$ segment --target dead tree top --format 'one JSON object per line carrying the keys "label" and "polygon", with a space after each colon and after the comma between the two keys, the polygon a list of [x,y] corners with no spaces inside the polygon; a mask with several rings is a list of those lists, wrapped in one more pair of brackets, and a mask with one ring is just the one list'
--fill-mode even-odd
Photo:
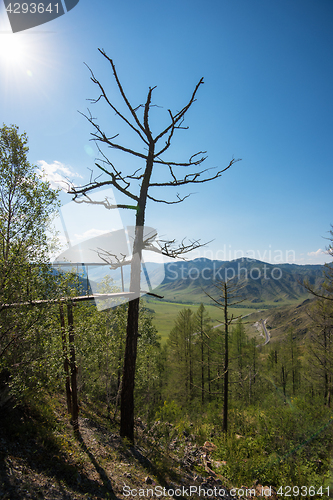
{"label": "dead tree top", "polygon": [[[120,208],[136,210],[139,196],[133,189],[133,181],[143,180],[144,174],[141,167],[131,173],[124,173],[114,165],[101,149],[100,145],[104,144],[108,147],[131,155],[147,162],[153,145],[153,163],[166,167],[170,180],[163,182],[149,182],[148,188],[163,187],[177,187],[208,182],[218,178],[238,160],[232,159],[227,166],[221,169],[210,168],[202,169],[198,168],[197,171],[180,175],[176,171],[178,167],[200,167],[207,157],[205,150],[193,154],[186,162],[176,162],[162,158],[171,145],[172,138],[176,130],[189,128],[183,125],[185,114],[196,100],[196,95],[200,87],[204,82],[202,77],[198,82],[187,104],[175,114],[168,108],[169,124],[160,132],[154,136],[150,128],[149,119],[149,113],[152,106],[152,93],[156,87],[149,87],[145,104],[133,107],[130,102],[119,79],[113,60],[102,49],[98,49],[110,65],[119,91],[128,114],[129,118],[113,104],[104,87],[89,67],[92,82],[98,87],[100,95],[95,99],[90,99],[90,102],[95,103],[104,100],[117,116],[131,128],[141,139],[147,152],[139,151],[120,144],[117,140],[118,134],[110,137],[105,133],[92,115],[88,109],[88,114],[82,113],[93,127],[94,131],[91,135],[96,144],[101,157],[95,164],[101,172],[109,177],[105,180],[99,180],[100,176],[94,177],[92,173],[89,183],[79,187],[69,182],[68,192],[73,195],[75,201],[82,203],[91,203],[104,205],[108,209]],[[118,191],[136,203],[132,204],[112,204],[109,200],[95,201],[90,198],[89,192],[108,185],[112,186]],[[175,200],[165,200],[148,194],[147,198],[155,202],[170,204],[180,203],[192,194],[180,196],[178,192]],[[139,117],[138,110],[143,108],[143,117]],[[164,139],[164,144],[160,143]]]}

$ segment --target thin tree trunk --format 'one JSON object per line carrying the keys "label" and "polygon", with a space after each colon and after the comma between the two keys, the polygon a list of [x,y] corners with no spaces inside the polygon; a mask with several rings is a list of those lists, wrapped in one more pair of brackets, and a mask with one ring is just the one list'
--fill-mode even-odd
{"label": "thin tree trunk", "polygon": [[207,359],[208,367],[208,374],[207,372],[208,380],[208,386],[209,402],[211,399],[211,379],[210,362],[210,347],[208,343]]}
{"label": "thin tree trunk", "polygon": [[64,370],[66,375],[65,384],[66,390],[67,408],[67,412],[70,413],[72,412],[72,399],[70,382],[69,367],[69,362],[68,358],[67,347],[66,330],[64,313],[63,308],[63,304],[59,303],[60,313],[60,318],[62,337],[62,344],[64,360]]}
{"label": "thin tree trunk", "polygon": [[[121,412],[120,435],[127,438],[134,443],[134,399],[135,371],[137,351],[138,328],[140,293],[140,283],[141,267],[143,244],[143,234],[145,219],[145,212],[150,180],[154,163],[154,151],[155,145],[152,139],[150,139],[149,150],[144,174],[140,190],[140,194],[137,206],[136,223],[131,268],[130,291],[136,294],[137,298],[129,302],[128,308],[127,329],[126,345],[124,358],[123,381],[121,397]],[[147,134],[151,138],[151,135],[148,124],[148,112],[150,104],[151,89],[145,107],[145,126]]]}
{"label": "thin tree trunk", "polygon": [[281,370],[282,382],[284,398],[284,402],[286,402],[286,373],[284,365],[282,365]]}
{"label": "thin tree trunk", "polygon": [[129,439],[134,443],[134,396],[135,372],[137,349],[137,335],[138,327],[139,305],[139,298],[129,301],[128,308],[128,313],[127,332],[123,373],[121,399],[121,420],[120,435]]}
{"label": "thin tree trunk", "polygon": [[203,335],[203,331],[202,333],[201,352],[201,394],[202,406],[204,403],[204,348]]}
{"label": "thin tree trunk", "polygon": [[224,283],[224,315],[225,337],[225,349],[224,372],[224,390],[223,413],[223,432],[227,432],[228,426],[228,374],[229,376],[228,367],[229,361],[228,338],[228,292],[226,283]]}
{"label": "thin tree trunk", "polygon": [[253,380],[253,384],[255,383],[256,379],[256,347],[254,341],[253,344],[253,374],[254,372]]}
{"label": "thin tree trunk", "polygon": [[68,323],[69,334],[70,356],[71,379],[72,395],[72,424],[74,429],[74,433],[78,434],[79,430],[78,417],[78,407],[77,384],[77,370],[75,358],[74,334],[73,317],[73,307],[72,303],[67,303]]}
{"label": "thin tree trunk", "polygon": [[191,401],[193,398],[193,371],[192,348],[192,335],[191,328],[190,326],[189,335],[189,381],[189,395]]}

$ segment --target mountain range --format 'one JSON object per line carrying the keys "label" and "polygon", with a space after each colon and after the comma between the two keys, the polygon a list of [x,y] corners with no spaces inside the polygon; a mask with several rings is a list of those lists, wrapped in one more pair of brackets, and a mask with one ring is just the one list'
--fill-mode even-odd
{"label": "mountain range", "polygon": [[[246,258],[242,258],[231,261],[222,261],[200,258],[191,261],[173,262],[164,265],[165,276],[161,284],[155,289],[156,293],[163,295],[165,300],[172,302],[196,303],[209,300],[206,294],[213,296],[220,296],[218,286],[220,281],[230,279],[234,282],[239,284],[241,288],[240,294],[247,302],[255,304],[273,302],[284,302],[304,300],[309,294],[302,284],[306,279],[313,287],[318,287],[323,281],[323,265],[303,265],[280,263],[272,264]],[[157,268],[149,270],[152,276],[157,272],[162,272]]]}
{"label": "mountain range", "polygon": [[[309,294],[302,284],[306,280],[315,288],[319,287],[323,281],[323,275],[324,265],[302,265],[282,263],[273,264],[247,258],[242,258],[230,261],[222,261],[200,258],[188,261],[172,261],[168,263],[161,264],[146,262],[145,267],[145,273],[142,273],[142,290],[150,289],[155,293],[164,297],[164,301],[182,303],[208,303],[212,300],[207,296],[218,297],[221,293],[218,289],[219,284],[224,280],[230,280],[239,286],[239,296],[249,305],[277,305],[289,302],[305,300]],[[98,291],[98,283],[106,273],[111,276],[115,285],[121,289],[120,270],[109,270],[108,266],[96,266],[89,270],[89,279],[90,291]],[[129,288],[130,266],[123,266],[124,273],[125,291]],[[88,282],[87,269],[78,270],[79,274],[84,271],[81,277],[83,287],[86,292]],[[149,284],[144,278],[149,275]]]}

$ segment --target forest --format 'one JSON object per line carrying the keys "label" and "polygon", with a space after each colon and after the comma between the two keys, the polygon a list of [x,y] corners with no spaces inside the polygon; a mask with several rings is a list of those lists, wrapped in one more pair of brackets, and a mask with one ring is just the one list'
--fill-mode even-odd
{"label": "forest", "polygon": [[[182,484],[186,479],[194,484],[222,484],[230,492],[234,488],[254,488],[258,485],[273,488],[272,499],[286,496],[324,498],[332,495],[332,472],[333,298],[333,267],[325,265],[321,288],[315,288],[308,282],[303,282],[310,298],[306,307],[310,323],[307,336],[296,335],[291,325],[278,340],[265,344],[247,330],[249,319],[235,316],[233,306],[239,302],[242,284],[234,280],[216,282],[208,297],[215,306],[220,325],[215,327],[203,302],[194,309],[185,306],[180,310],[166,339],[162,339],[154,322],[154,312],[148,298],[138,298],[138,317],[133,399],[133,436],[122,432],[121,412],[125,412],[123,388],[130,302],[108,307],[108,294],[120,292],[108,275],[102,280],[98,292],[107,303],[100,309],[85,294],[82,281],[75,271],[53,272],[49,262],[50,249],[57,246],[56,237],[47,237],[50,217],[59,204],[57,194],[28,161],[27,135],[19,133],[17,126],[3,126],[1,130],[0,169],[1,184],[0,327],[0,417],[2,424],[1,488],[5,488],[2,498],[52,498],[45,492],[39,496],[28,475],[23,491],[15,482],[15,472],[9,473],[9,463],[25,460],[8,442],[29,442],[59,462],[60,473],[54,481],[62,481],[67,492],[56,498],[119,498],[116,493],[123,483],[112,468],[109,478],[83,439],[83,430],[88,421],[119,442],[127,454],[127,465],[136,460],[145,465],[147,484],[161,485]],[[94,485],[76,478],[82,476],[86,461],[91,461],[100,477]],[[327,252],[333,257],[333,230]],[[136,484],[131,474],[127,472],[128,484]],[[126,467],[123,459],[120,463],[122,475]],[[75,493],[68,493],[75,481]],[[103,457],[104,465],[109,460],[107,455]],[[29,497],[28,482],[33,490]]]}

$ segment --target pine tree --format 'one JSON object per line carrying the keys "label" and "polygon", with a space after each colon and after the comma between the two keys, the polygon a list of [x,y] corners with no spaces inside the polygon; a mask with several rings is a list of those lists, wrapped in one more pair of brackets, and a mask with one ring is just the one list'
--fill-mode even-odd
{"label": "pine tree", "polygon": [[[194,317],[194,322],[197,338],[196,346],[199,350],[200,368],[200,377],[201,399],[202,406],[204,403],[206,398],[210,397],[211,357],[211,333],[212,329],[210,323],[211,323],[211,319],[205,309],[204,305],[201,303]],[[208,384],[208,391],[206,387],[206,381]]]}
{"label": "pine tree", "polygon": [[195,330],[193,314],[191,310],[185,308],[178,313],[174,326],[169,335],[168,342],[168,349],[169,361],[173,375],[171,377],[172,392],[184,405],[193,399],[194,391],[193,381],[194,373],[194,342]]}

